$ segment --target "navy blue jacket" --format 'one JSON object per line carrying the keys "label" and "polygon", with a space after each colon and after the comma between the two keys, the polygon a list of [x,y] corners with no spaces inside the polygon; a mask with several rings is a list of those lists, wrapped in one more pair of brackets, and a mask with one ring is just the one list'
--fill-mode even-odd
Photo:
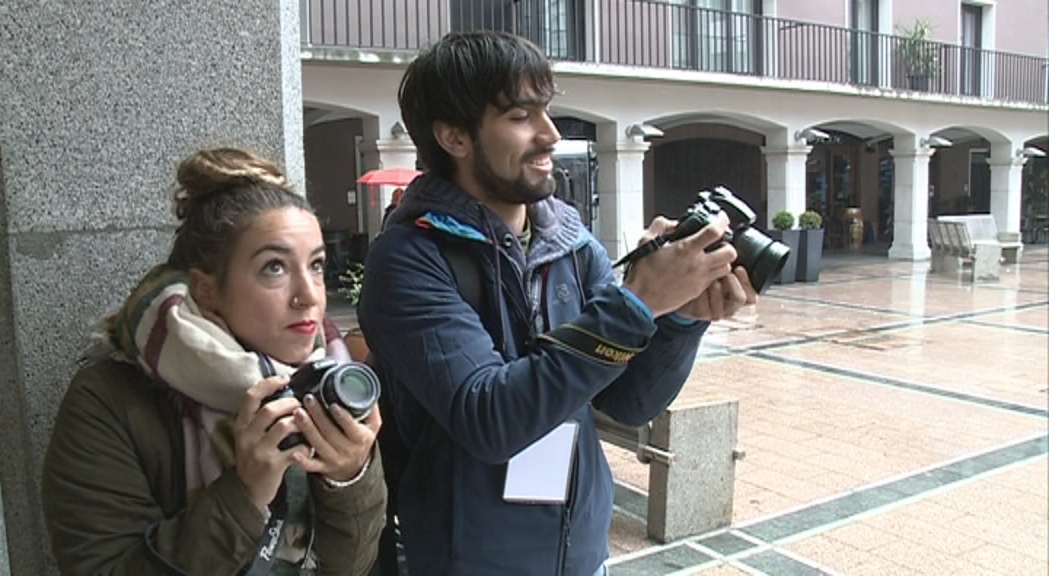
{"label": "navy blue jacket", "polygon": [[[669,317],[656,320],[638,298],[617,286],[605,251],[582,225],[576,211],[553,197],[528,207],[532,234],[527,256],[501,219],[447,180],[426,174],[409,186],[402,202],[369,250],[358,318],[377,364],[386,376],[386,388],[397,432],[410,454],[400,483],[398,514],[411,575],[592,575],[608,556],[607,538],[613,503],[613,481],[597,437],[590,405],[624,423],[640,426],[667,408],[690,373],[706,322],[681,322]],[[572,420],[580,423],[567,505],[506,503],[502,497],[508,459],[562,423]],[[464,298],[440,246],[463,241],[477,258],[483,295],[479,315]]]}

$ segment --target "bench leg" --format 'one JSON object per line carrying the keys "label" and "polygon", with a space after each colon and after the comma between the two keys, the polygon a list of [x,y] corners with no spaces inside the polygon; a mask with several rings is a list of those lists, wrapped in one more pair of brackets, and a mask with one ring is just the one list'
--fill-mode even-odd
{"label": "bench leg", "polygon": [[948,257],[944,251],[940,250],[937,250],[932,252],[930,259],[930,272],[940,272],[944,271],[946,264],[946,260]]}
{"label": "bench leg", "polygon": [[963,271],[964,265],[964,260],[960,257],[952,254],[944,256],[943,261],[942,272],[948,275],[958,275]]}
{"label": "bench leg", "polygon": [[1017,264],[1022,253],[1022,246],[1002,247],[1002,254],[1003,262],[1009,264]]}
{"label": "bench leg", "polygon": [[996,244],[976,244],[973,262],[973,280],[998,280],[1000,276],[1000,270],[1001,248]]}
{"label": "bench leg", "polygon": [[732,518],[738,420],[738,400],[717,400],[683,407],[671,407],[653,422],[650,444],[674,453],[674,461],[669,465],[654,460],[650,463],[647,526],[649,537],[662,542],[670,542],[730,525]]}

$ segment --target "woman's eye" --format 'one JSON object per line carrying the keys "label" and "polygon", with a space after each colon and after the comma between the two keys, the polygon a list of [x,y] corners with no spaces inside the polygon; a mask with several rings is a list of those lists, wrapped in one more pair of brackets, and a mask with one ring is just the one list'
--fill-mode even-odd
{"label": "woman's eye", "polygon": [[325,270],[325,259],[321,258],[316,260],[311,263],[311,269],[314,274],[323,274]]}
{"label": "woman's eye", "polygon": [[262,272],[268,275],[278,275],[284,272],[285,268],[282,262],[278,260],[271,260],[264,265]]}

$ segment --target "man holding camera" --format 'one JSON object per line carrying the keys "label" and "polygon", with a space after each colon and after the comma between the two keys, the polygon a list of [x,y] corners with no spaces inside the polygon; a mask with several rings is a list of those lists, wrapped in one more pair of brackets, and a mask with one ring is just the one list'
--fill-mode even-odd
{"label": "man holding camera", "polygon": [[[411,183],[397,212],[370,249],[358,317],[378,367],[386,376],[385,434],[393,434],[407,455],[402,474],[387,463],[388,480],[398,493],[397,510],[410,574],[496,574],[589,576],[604,573],[613,496],[612,478],[595,430],[591,406],[628,425],[641,425],[662,412],[677,394],[691,370],[701,336],[711,320],[730,316],[757,298],[744,270],[731,268],[737,254],[730,244],[719,245],[729,223],[723,216],[694,235],[675,241],[634,262],[620,287],[604,251],[581,223],[577,212],[554,197],[552,147],[561,138],[547,111],[555,91],[550,64],[537,48],[526,40],[499,32],[451,33],[412,62],[403,77],[399,97],[402,117],[429,172]],[[646,233],[647,239],[670,232],[676,223],[657,217]]]}

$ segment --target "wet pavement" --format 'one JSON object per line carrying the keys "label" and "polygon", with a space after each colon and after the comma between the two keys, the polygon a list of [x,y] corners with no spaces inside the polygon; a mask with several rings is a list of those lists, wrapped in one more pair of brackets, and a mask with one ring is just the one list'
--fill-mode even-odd
{"label": "wet pavement", "polygon": [[[711,396],[739,399],[738,446],[747,456],[736,464],[732,524],[724,529],[663,545],[646,537],[645,520],[648,469],[629,451],[610,445],[604,446],[617,481],[622,485],[610,536],[611,576],[768,574],[773,575],[841,574],[854,575],[1049,575],[1049,404],[1049,251],[1044,245],[1027,247],[1019,264],[1003,266],[999,282],[981,282],[929,273],[929,263],[889,261],[883,254],[826,254],[819,282],[772,286],[755,307],[712,327],[704,339],[694,371],[677,401],[685,403]],[[344,331],[356,323],[349,307],[332,296],[330,313]]]}
{"label": "wet pavement", "polygon": [[1019,264],[1003,266],[1000,281],[972,283],[969,278],[930,274],[927,262],[900,262],[864,254],[827,254],[819,283],[773,286],[754,308],[709,329],[693,372],[677,403],[715,396],[739,399],[739,446],[747,456],[736,464],[732,523],[728,528],[665,545],[646,538],[643,518],[649,470],[629,451],[605,445],[617,481],[632,489],[622,490],[610,538],[612,576],[679,574],[847,574],[852,575],[1049,574],[1049,500],[1047,454],[1049,447],[1049,252],[1044,245],[1027,247]]}

